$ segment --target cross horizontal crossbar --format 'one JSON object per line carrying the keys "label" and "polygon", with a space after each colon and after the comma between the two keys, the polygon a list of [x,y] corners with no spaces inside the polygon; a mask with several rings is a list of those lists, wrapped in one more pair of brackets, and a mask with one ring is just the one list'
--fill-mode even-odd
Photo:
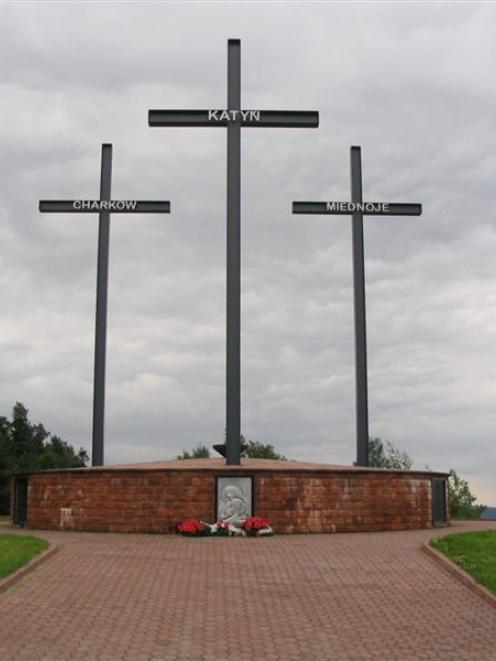
{"label": "cross horizontal crossbar", "polygon": [[129,200],[78,200],[41,200],[39,203],[39,212],[66,213],[98,213],[102,212],[123,213],[170,213],[170,201],[151,201]]}
{"label": "cross horizontal crossbar", "polygon": [[361,213],[367,215],[398,215],[419,216],[422,212],[422,204],[396,203],[370,202],[318,202],[302,201],[300,202],[293,202],[293,206],[292,210],[294,214],[318,214],[347,215],[357,213]]}
{"label": "cross horizontal crossbar", "polygon": [[226,110],[216,109],[194,110],[161,110],[153,109],[149,110],[148,121],[150,127],[200,127],[204,126],[217,127],[224,127],[239,121],[242,127],[303,128],[316,128],[319,124],[319,111],[291,111],[269,110]]}

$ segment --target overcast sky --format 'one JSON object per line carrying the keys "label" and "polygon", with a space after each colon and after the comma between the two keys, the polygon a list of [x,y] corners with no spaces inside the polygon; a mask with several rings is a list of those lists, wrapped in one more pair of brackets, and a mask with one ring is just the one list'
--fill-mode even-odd
{"label": "overcast sky", "polygon": [[319,110],[320,128],[242,130],[242,432],[246,437],[272,444],[289,458],[350,465],[355,456],[353,310],[350,217],[291,215],[292,200],[349,200],[349,146],[361,144],[365,200],[423,203],[422,217],[365,217],[370,433],[391,441],[415,459],[416,468],[456,469],[485,504],[496,505],[496,83],[496,5],[484,3],[71,3],[0,4],[0,235],[1,239],[0,414],[9,415],[16,400],[25,403],[32,418],[74,445],[91,449],[91,438],[97,215],[39,214],[39,198],[98,198],[101,143],[113,143],[113,198],[171,199],[170,216],[113,215],[111,231],[107,364],[106,463],[166,459],[200,443],[222,442],[225,419],[225,129],[147,127],[148,108],[225,108],[227,38],[242,39],[242,108]]}

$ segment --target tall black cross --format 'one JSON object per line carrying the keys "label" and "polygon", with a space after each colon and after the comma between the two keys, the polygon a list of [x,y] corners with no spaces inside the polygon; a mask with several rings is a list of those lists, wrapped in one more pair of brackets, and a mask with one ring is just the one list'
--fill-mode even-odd
{"label": "tall black cross", "polygon": [[170,213],[170,201],[111,200],[112,144],[102,144],[100,198],[96,200],[40,200],[39,205],[40,212],[65,213],[99,213],[99,219],[96,314],[95,337],[94,372],[92,447],[92,466],[104,465],[104,419],[107,307],[109,249],[110,217],[112,213]]}
{"label": "tall black cross", "polygon": [[355,378],[357,459],[356,464],[360,466],[369,466],[368,441],[369,437],[368,424],[367,358],[366,345],[365,282],[364,268],[363,215],[400,215],[417,216],[421,214],[422,208],[420,204],[363,202],[362,189],[361,149],[357,146],[352,146],[350,155],[351,159],[351,202],[293,202],[293,214],[335,214],[352,216],[353,270],[355,338]]}
{"label": "tall black cross", "polygon": [[227,88],[227,109],[187,110],[149,110],[149,125],[153,127],[227,127],[227,285],[226,308],[226,443],[215,447],[226,457],[226,464],[233,465],[240,464],[240,293],[240,149],[241,127],[317,128],[319,119],[318,111],[290,111],[241,109],[240,58],[240,39],[229,39],[228,44]]}

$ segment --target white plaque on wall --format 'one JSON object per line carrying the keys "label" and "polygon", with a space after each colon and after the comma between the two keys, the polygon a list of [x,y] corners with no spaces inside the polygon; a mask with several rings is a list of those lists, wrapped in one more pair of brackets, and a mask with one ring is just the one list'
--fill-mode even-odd
{"label": "white plaque on wall", "polygon": [[218,477],[217,482],[217,519],[227,521],[234,524],[238,524],[248,517],[252,516],[252,477],[243,477],[233,476],[231,477]]}

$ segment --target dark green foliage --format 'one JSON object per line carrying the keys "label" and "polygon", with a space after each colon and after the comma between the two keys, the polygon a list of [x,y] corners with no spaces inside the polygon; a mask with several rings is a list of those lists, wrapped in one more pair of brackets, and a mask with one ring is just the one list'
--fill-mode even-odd
{"label": "dark green foliage", "polygon": [[27,408],[21,403],[17,402],[13,409],[11,421],[4,417],[0,417],[0,514],[8,514],[10,506],[10,478],[12,474],[54,468],[84,467],[89,458],[83,447],[76,453],[73,447],[58,437],[49,433],[40,423],[34,424],[29,421]]}
{"label": "dark green foliage", "polygon": [[457,474],[454,469],[451,469],[448,484],[448,504],[450,516],[454,518],[480,518],[485,508],[485,505],[475,505],[477,498],[471,492],[467,481],[460,478]]}
{"label": "dark green foliage", "polygon": [[265,444],[259,441],[246,440],[243,435],[241,437],[241,443],[246,446],[246,448],[242,455],[250,458],[255,458],[270,459],[286,461],[286,457],[277,453],[272,444]]}
{"label": "dark green foliage", "polygon": [[413,464],[413,459],[405,452],[399,450],[394,444],[389,441],[384,441],[378,437],[376,438],[369,438],[369,466],[379,468],[383,468],[399,470],[409,470]]}
{"label": "dark green foliage", "polygon": [[206,458],[210,458],[210,452],[207,446],[199,444],[195,448],[190,451],[183,450],[182,454],[175,457],[178,459],[185,459]]}

